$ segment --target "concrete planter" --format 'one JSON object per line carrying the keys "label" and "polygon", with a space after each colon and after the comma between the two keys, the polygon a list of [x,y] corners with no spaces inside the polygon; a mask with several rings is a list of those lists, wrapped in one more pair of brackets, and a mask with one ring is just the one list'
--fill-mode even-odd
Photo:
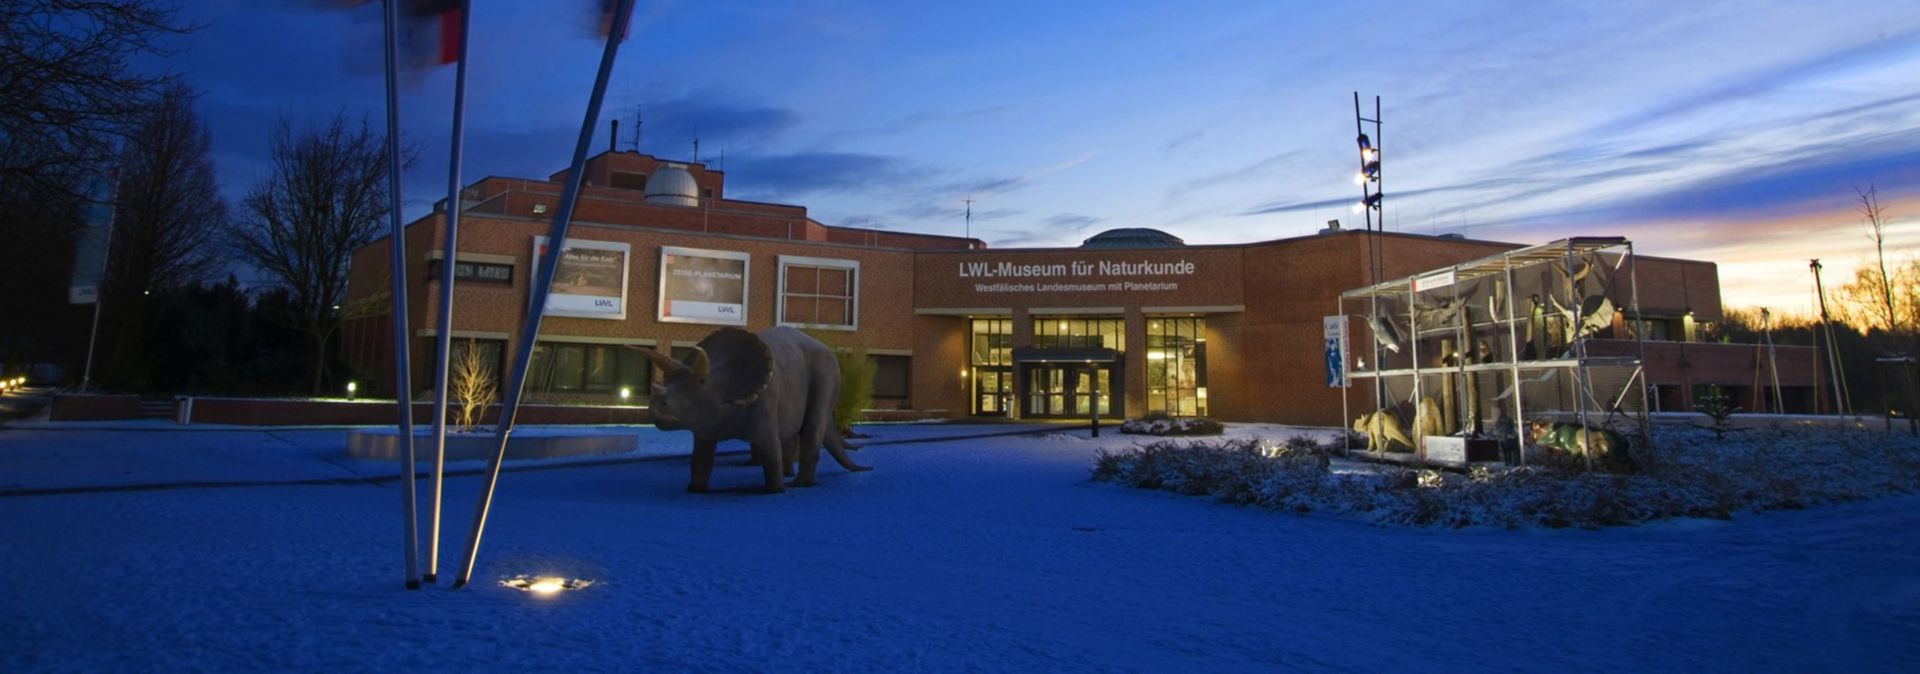
{"label": "concrete planter", "polygon": [[[542,459],[623,453],[637,449],[638,432],[627,430],[588,429],[520,429],[511,434],[507,449],[506,459]],[[347,430],[347,450],[350,457],[361,459],[400,461],[401,453],[398,430],[393,428]],[[497,438],[492,432],[475,433],[448,433],[446,461],[489,460],[496,448]],[[429,429],[416,429],[415,452],[418,461],[432,461],[432,441]]]}

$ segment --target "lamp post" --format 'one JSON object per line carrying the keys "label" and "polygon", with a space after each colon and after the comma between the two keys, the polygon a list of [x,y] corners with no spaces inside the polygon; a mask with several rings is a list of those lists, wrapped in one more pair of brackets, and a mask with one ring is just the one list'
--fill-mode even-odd
{"label": "lamp post", "polygon": [[[1370,324],[1382,320],[1379,314],[1377,287],[1382,280],[1384,252],[1375,230],[1377,216],[1379,231],[1384,231],[1382,162],[1378,143],[1383,139],[1380,96],[1375,96],[1375,115],[1370,120],[1362,115],[1358,91],[1354,95],[1356,138],[1360,169],[1354,180],[1362,188],[1362,199],[1354,205],[1356,212],[1364,213],[1367,233],[1367,258]],[[1385,406],[1385,398],[1381,380],[1374,378],[1374,396],[1377,410]],[[1378,338],[1372,340],[1373,360],[1379,370],[1381,361]],[[1373,124],[1373,134],[1369,137],[1365,123]]]}

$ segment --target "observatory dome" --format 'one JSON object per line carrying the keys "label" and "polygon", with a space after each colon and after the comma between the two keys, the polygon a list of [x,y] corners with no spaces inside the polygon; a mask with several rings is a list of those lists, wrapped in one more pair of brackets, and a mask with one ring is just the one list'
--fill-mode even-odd
{"label": "observatory dome", "polygon": [[699,189],[694,179],[682,164],[664,164],[652,175],[647,178],[645,190],[645,202],[651,205],[661,205],[695,207],[699,206]]}
{"label": "observatory dome", "polygon": [[1116,249],[1180,247],[1185,245],[1184,240],[1161,230],[1146,228],[1117,228],[1104,231],[1085,240],[1080,247],[1092,249]]}

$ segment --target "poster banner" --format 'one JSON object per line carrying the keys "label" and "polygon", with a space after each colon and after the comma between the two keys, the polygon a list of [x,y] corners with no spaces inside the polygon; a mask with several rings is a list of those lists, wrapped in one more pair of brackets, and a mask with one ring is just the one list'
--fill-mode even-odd
{"label": "poster banner", "polygon": [[658,314],[659,322],[695,323],[740,326],[746,324],[749,253],[663,246],[661,250]]}
{"label": "poster banner", "polygon": [[89,185],[83,223],[76,249],[69,291],[70,304],[91,304],[96,303],[107,260],[114,214],[112,183],[103,177],[95,177]]}
{"label": "poster banner", "polygon": [[1348,321],[1346,316],[1325,316],[1323,320],[1323,331],[1326,367],[1326,385],[1330,388],[1348,388],[1350,383],[1345,364],[1345,357],[1348,350]]}
{"label": "poster banner", "polygon": [[[553,279],[545,314],[549,316],[559,316],[619,320],[626,319],[626,299],[630,251],[630,245],[625,243],[568,239]],[[530,267],[538,279],[538,267],[547,249],[548,237],[535,236],[533,246],[533,262]]]}

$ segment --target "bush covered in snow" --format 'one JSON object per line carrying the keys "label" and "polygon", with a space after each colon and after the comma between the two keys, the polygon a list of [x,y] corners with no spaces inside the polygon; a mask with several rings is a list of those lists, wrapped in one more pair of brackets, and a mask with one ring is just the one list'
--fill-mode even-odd
{"label": "bush covered in snow", "polygon": [[1715,440],[1710,429],[1658,428],[1643,473],[1633,475],[1598,474],[1553,467],[1477,467],[1463,473],[1339,462],[1343,470],[1334,470],[1337,452],[1300,437],[1279,445],[1255,438],[1202,441],[1162,441],[1097,455],[1093,480],[1194,495],[1209,495],[1223,502],[1299,512],[1320,511],[1359,516],[1381,522],[1428,526],[1591,527],[1626,525],[1674,517],[1729,518],[1735,511],[1790,508],[1920,490],[1920,442],[1909,435],[1874,431],[1794,427],[1737,431],[1724,440]]}
{"label": "bush covered in snow", "polygon": [[1217,421],[1201,417],[1172,418],[1162,414],[1155,414],[1139,419],[1125,421],[1120,427],[1121,433],[1161,436],[1185,436],[1218,435],[1224,433],[1224,425]]}

